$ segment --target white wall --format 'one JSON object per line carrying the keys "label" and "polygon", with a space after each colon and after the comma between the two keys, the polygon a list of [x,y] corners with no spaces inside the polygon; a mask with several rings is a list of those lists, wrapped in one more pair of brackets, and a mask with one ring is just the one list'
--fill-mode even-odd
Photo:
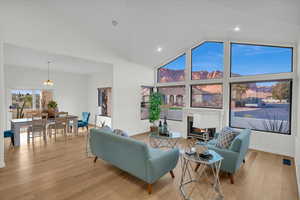
{"label": "white wall", "polygon": [[[54,98],[58,104],[59,110],[66,111],[70,114],[81,116],[81,112],[88,110],[87,101],[87,83],[88,79],[87,75],[76,74],[63,72],[51,72],[51,78],[54,82],[54,86],[48,88],[53,89],[54,93]],[[10,89],[40,89],[45,88],[43,82],[47,76],[47,71],[32,68],[16,66],[11,66],[5,65],[4,69],[5,73],[5,77],[6,97],[5,101],[6,115],[7,113],[6,119],[8,122],[9,118],[7,110],[10,103]],[[9,126],[5,128],[9,128]]]}
{"label": "white wall", "polygon": [[300,116],[300,107],[299,103],[300,93],[300,84],[299,80],[300,74],[300,38],[298,42],[297,55],[297,64],[298,68],[297,75],[298,79],[297,80],[298,92],[297,90],[298,97],[297,114],[297,132],[295,136],[295,142],[294,140],[295,146],[295,163],[297,179],[298,187],[298,191],[300,195],[300,126],[299,122]]}
{"label": "white wall", "polygon": [[4,167],[5,166],[4,157],[4,140],[3,133],[5,125],[5,120],[2,120],[5,119],[5,112],[3,108],[4,108],[5,104],[5,91],[4,70],[4,66],[3,47],[3,43],[1,40],[1,35],[0,38],[0,109],[0,120],[1,118],[0,123],[0,168]]}
{"label": "white wall", "polygon": [[124,61],[125,62],[118,62],[114,64],[113,77],[113,120],[112,122],[113,128],[118,128],[127,131],[131,135],[148,131],[149,129],[149,120],[141,120],[140,112],[141,92],[141,86],[153,85],[154,75],[153,69],[139,65]]}
{"label": "white wall", "polygon": [[[91,114],[90,121],[91,125],[95,123],[95,114],[97,113],[98,101],[98,95],[97,88],[106,87],[113,87],[113,66],[111,65],[103,65],[99,71],[99,72],[92,74],[88,76],[88,110]],[[97,124],[100,120],[99,118]]]}

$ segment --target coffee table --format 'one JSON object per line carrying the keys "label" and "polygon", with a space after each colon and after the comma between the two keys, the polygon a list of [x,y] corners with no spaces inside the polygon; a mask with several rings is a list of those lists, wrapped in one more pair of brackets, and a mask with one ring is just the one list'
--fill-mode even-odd
{"label": "coffee table", "polygon": [[154,148],[164,148],[162,147],[169,148],[175,148],[177,145],[178,141],[182,138],[182,134],[178,132],[171,132],[170,131],[169,136],[161,135],[159,133],[155,132],[151,132],[149,135],[150,145]]}

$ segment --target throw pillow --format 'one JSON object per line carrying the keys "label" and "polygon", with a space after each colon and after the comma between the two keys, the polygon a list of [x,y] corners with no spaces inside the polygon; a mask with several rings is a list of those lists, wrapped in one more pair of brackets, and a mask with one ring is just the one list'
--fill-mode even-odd
{"label": "throw pillow", "polygon": [[232,129],[228,127],[226,127],[222,129],[217,139],[216,146],[220,148],[228,148],[231,144],[231,143],[236,136],[237,136],[238,132],[237,132]]}
{"label": "throw pillow", "polygon": [[117,135],[124,136],[124,137],[128,137],[128,135],[125,131],[118,129],[114,129],[113,133]]}
{"label": "throw pillow", "polygon": [[110,133],[114,131],[108,126],[106,125],[100,128],[99,129],[99,130]]}

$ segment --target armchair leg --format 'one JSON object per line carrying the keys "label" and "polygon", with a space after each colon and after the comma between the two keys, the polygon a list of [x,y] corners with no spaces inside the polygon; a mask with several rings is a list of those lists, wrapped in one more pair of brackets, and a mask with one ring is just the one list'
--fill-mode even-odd
{"label": "armchair leg", "polygon": [[95,156],[94,161],[95,164],[96,162],[98,158],[99,157]]}
{"label": "armchair leg", "polygon": [[233,174],[229,174],[231,184],[234,184],[234,175]]}
{"label": "armchair leg", "polygon": [[152,192],[152,184],[148,184],[147,188],[148,190],[148,191],[149,196]]}
{"label": "armchair leg", "polygon": [[245,163],[245,159],[243,159],[243,163]]}
{"label": "armchair leg", "polygon": [[175,178],[173,171],[171,169],[170,174],[172,178]]}
{"label": "armchair leg", "polygon": [[195,168],[195,172],[197,172],[197,171],[200,166],[200,164],[197,164]]}

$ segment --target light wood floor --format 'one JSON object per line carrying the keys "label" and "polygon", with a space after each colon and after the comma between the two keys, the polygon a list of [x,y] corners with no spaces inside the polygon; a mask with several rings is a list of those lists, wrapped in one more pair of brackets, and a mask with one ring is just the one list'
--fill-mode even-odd
{"label": "light wood floor", "polygon": [[[67,199],[72,200],[98,200],[96,199],[115,200],[128,199],[133,200],[150,199],[148,200],[168,199],[173,200],[182,199],[179,190],[179,183],[181,172],[179,162],[177,167],[174,171],[176,177],[173,180],[168,173],[153,185],[153,191],[152,195],[148,195],[146,188],[146,184],[138,179],[100,160],[99,159],[95,165],[92,158],[87,158],[85,152],[85,143],[86,139],[83,132],[82,136],[71,137],[65,142],[63,138],[59,138],[55,143],[53,139],[46,144],[41,140],[37,139],[34,145],[26,143],[26,138],[20,148],[9,149],[9,140],[6,141],[5,157],[6,161],[6,168],[0,169],[0,200],[10,200],[14,199],[27,200],[31,199],[42,200],[46,199],[53,200]],[[250,151],[247,156],[245,165],[243,165],[235,177],[235,183],[233,186],[226,175],[221,174],[221,183],[225,198],[229,200],[298,200],[295,174],[295,170],[293,166],[282,165],[282,160],[283,156],[254,151]],[[147,141],[146,135],[140,135],[135,138]]]}

